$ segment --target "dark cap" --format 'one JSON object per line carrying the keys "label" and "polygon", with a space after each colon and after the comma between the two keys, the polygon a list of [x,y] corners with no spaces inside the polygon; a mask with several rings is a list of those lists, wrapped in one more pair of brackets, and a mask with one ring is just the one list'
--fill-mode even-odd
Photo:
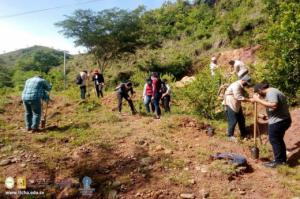
{"label": "dark cap", "polygon": [[269,88],[269,84],[267,82],[263,82],[263,83],[256,84],[254,87],[254,92],[256,93],[261,90],[263,90]]}

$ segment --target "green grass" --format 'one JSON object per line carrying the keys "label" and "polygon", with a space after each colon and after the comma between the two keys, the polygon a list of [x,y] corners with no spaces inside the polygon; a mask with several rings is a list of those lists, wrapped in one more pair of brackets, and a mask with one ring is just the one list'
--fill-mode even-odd
{"label": "green grass", "polygon": [[237,172],[236,168],[237,167],[232,164],[225,162],[227,161],[221,160],[216,160],[212,162],[210,166],[210,169],[215,172],[217,171],[227,175],[232,175],[236,173]]}
{"label": "green grass", "polygon": [[169,177],[168,176],[170,182],[176,185],[180,185],[187,186],[191,185],[190,181],[188,181],[192,179],[192,175],[187,171],[183,171],[175,174],[170,174]]}

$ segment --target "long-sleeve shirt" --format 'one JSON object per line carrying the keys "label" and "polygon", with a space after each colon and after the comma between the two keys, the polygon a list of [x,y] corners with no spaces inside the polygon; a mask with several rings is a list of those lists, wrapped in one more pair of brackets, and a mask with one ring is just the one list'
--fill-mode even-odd
{"label": "long-sleeve shirt", "polygon": [[117,89],[115,89],[117,93],[123,94],[126,95],[130,92],[132,96],[134,93],[132,86],[131,88],[126,88],[125,83],[121,83],[120,85],[115,88]]}
{"label": "long-sleeve shirt", "polygon": [[46,80],[41,78],[41,77],[36,76],[34,77],[29,79],[25,82],[25,86],[23,91],[22,94],[22,99],[23,101],[30,100],[39,100],[43,99],[44,100],[48,100],[48,98],[47,91],[48,93],[51,89],[51,86]]}
{"label": "long-sleeve shirt", "polygon": [[95,85],[99,85],[100,83],[104,83],[104,78],[102,74],[94,74],[93,79],[92,77],[92,81],[94,81]]}
{"label": "long-sleeve shirt", "polygon": [[234,112],[239,112],[239,111],[241,107],[241,101],[245,100],[245,98],[243,95],[243,86],[240,81],[239,79],[238,81],[237,81],[233,83],[227,88],[225,92],[225,96],[224,101],[225,105],[229,106]]}

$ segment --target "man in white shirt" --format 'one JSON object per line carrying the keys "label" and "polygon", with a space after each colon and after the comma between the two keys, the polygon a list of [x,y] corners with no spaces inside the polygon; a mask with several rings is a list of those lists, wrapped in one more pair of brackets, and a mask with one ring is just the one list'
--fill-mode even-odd
{"label": "man in white shirt", "polygon": [[215,71],[218,67],[217,62],[217,58],[216,57],[212,57],[211,60],[210,66],[209,66],[211,71],[211,75],[214,76],[215,76]]}
{"label": "man in white shirt", "polygon": [[230,63],[229,64],[233,67],[233,72],[231,74],[237,73],[236,74],[240,80],[243,76],[250,74],[249,73],[248,69],[247,67],[244,62],[243,62],[239,60],[232,60],[228,62]]}
{"label": "man in white shirt", "polygon": [[250,76],[246,75],[243,78],[235,82],[234,82],[226,89],[224,97],[224,104],[226,108],[226,113],[228,121],[228,127],[227,134],[230,140],[235,141],[237,140],[234,136],[234,130],[237,123],[238,123],[241,135],[241,139],[242,138],[246,137],[247,133],[246,131],[245,120],[242,109],[241,103],[244,102],[251,102],[251,100],[243,96],[244,88],[245,86],[249,86],[251,80]]}

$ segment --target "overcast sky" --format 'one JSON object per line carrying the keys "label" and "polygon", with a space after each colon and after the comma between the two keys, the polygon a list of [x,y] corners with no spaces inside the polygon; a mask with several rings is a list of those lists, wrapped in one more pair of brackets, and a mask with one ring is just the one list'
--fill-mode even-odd
{"label": "overcast sky", "polygon": [[[54,23],[64,20],[64,15],[70,15],[77,9],[91,9],[95,11],[116,7],[131,10],[136,8],[140,5],[145,5],[147,10],[160,7],[166,0],[0,0],[0,54],[11,51],[36,45],[48,46],[57,49],[66,50],[73,54],[84,51],[84,48],[75,48],[72,39],[65,38],[62,34],[58,33],[59,29],[58,27],[54,26]],[[49,10],[22,15],[21,13],[39,10],[48,9],[49,7]]]}

